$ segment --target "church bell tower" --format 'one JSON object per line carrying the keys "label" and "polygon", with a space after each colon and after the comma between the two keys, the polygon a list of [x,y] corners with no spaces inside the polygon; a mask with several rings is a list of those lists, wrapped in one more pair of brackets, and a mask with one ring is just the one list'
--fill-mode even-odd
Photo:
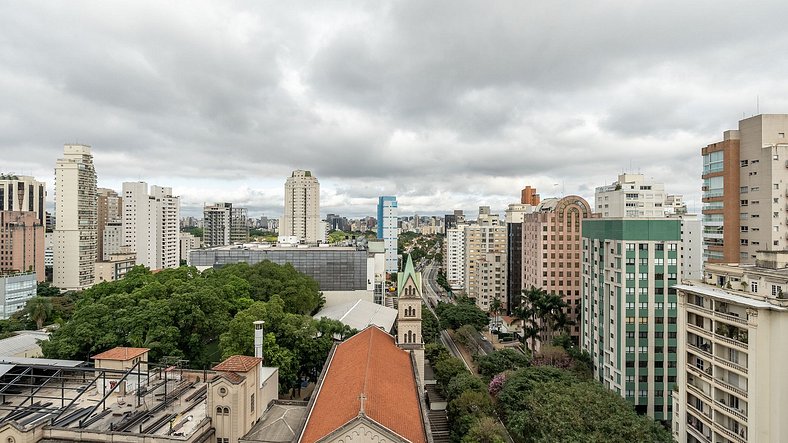
{"label": "church bell tower", "polygon": [[415,271],[410,254],[409,256],[404,271],[397,274],[398,306],[397,329],[397,343],[399,347],[412,353],[416,362],[421,391],[424,391],[424,345],[422,333],[422,284],[421,273]]}

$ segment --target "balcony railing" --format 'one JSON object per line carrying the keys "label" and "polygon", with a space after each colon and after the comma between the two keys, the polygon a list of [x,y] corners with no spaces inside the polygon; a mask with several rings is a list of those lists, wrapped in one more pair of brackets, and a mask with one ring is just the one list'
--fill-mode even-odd
{"label": "balcony railing", "polygon": [[716,383],[716,384],[745,398],[749,397],[748,396],[747,391],[738,387],[732,385],[728,382],[718,378],[713,379]]}
{"label": "balcony railing", "polygon": [[748,344],[724,336],[719,334],[715,334],[715,339],[719,340],[724,342],[738,347],[744,349],[748,349]]}
{"label": "balcony railing", "polygon": [[747,321],[743,318],[726,313],[718,311],[715,311],[715,316],[722,319],[741,324],[746,325]]}
{"label": "balcony railing", "polygon": [[734,441],[743,443],[747,443],[745,439],[741,436],[734,432],[715,422],[715,429],[719,431],[727,437]]}
{"label": "balcony railing", "polygon": [[687,325],[688,329],[692,330],[693,331],[702,333],[708,336],[712,336],[713,335],[712,331],[703,328],[694,324],[688,323]]}
{"label": "balcony railing", "polygon": [[731,368],[740,372],[744,374],[748,374],[748,369],[745,367],[733,362],[727,360],[721,357],[715,356],[714,360],[718,363],[719,363],[729,368]]}
{"label": "balcony railing", "polygon": [[720,400],[715,400],[716,406],[729,414],[742,421],[747,422],[747,416],[743,413],[719,401]]}
{"label": "balcony railing", "polygon": [[701,388],[694,385],[690,383],[687,384],[687,385],[691,392],[698,397],[703,399],[707,401],[707,403],[711,403],[712,401],[711,397],[702,390]]}

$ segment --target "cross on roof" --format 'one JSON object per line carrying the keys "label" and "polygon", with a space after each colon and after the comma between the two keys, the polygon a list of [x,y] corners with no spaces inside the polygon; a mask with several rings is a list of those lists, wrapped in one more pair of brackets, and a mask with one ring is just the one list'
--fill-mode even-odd
{"label": "cross on roof", "polygon": [[359,395],[360,403],[360,408],[359,415],[365,415],[365,401],[367,398],[363,392]]}

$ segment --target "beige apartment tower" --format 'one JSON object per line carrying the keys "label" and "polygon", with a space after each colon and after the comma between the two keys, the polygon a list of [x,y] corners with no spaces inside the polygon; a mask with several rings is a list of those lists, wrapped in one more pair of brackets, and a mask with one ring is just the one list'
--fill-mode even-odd
{"label": "beige apartment tower", "polygon": [[702,443],[731,442],[788,442],[788,422],[783,415],[788,405],[788,381],[785,376],[788,363],[788,355],[785,351],[785,337],[788,328],[788,251],[759,251],[753,265],[707,263],[702,282],[685,282],[678,286],[678,390],[673,393],[673,434],[677,442]]}
{"label": "beige apartment tower", "polygon": [[122,223],[122,199],[117,192],[111,189],[103,188],[97,188],[97,227],[98,249],[97,256],[102,260],[106,260],[104,246],[104,233],[108,224]]}
{"label": "beige apartment tower", "polygon": [[54,257],[53,278],[53,286],[69,290],[80,290],[93,285],[95,280],[95,263],[97,259],[97,179],[90,146],[84,145],[65,145],[63,158],[57,160],[55,170],[55,211],[57,223],[54,232],[53,253]]}
{"label": "beige apartment tower", "polygon": [[507,306],[506,268],[507,260],[507,227],[500,219],[498,215],[491,215],[489,206],[480,206],[478,218],[476,224],[466,225],[464,229],[464,243],[465,267],[464,274],[466,295],[475,300],[477,306],[484,311],[489,311],[494,300],[498,299],[503,307]]}
{"label": "beige apartment tower", "polygon": [[123,182],[123,220],[124,242],[136,255],[136,263],[153,269],[174,268],[178,267],[180,263],[179,217],[179,197],[174,196],[170,187],[151,186],[148,193],[148,184],[144,182]]}
{"label": "beige apartment tower", "polygon": [[295,236],[305,243],[315,244],[326,235],[319,230],[324,230],[324,226],[320,219],[320,208],[319,204],[320,188],[317,178],[312,175],[311,171],[295,170],[285,183],[284,212],[279,229],[280,236]]}

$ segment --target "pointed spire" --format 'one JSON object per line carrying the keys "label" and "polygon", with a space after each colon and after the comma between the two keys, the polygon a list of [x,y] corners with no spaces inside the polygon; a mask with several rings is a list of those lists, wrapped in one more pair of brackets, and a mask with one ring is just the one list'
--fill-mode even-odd
{"label": "pointed spire", "polygon": [[407,277],[409,275],[414,275],[415,273],[414,264],[413,266],[412,258],[411,254],[408,254],[408,257],[404,271],[404,275]]}

